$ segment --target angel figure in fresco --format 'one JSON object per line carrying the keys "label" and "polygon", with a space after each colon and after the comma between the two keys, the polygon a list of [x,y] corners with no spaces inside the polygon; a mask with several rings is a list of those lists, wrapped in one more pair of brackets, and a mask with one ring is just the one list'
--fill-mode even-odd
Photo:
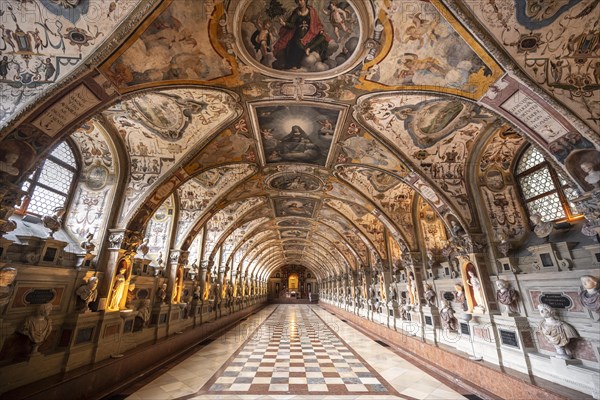
{"label": "angel figure in fresco", "polygon": [[271,46],[274,41],[274,36],[272,32],[272,22],[268,17],[261,21],[258,17],[255,22],[256,30],[251,37],[251,41],[254,46],[255,50],[261,55],[260,62],[264,64],[267,60],[268,53],[272,52],[271,51]]}
{"label": "angel figure in fresco", "polygon": [[346,2],[342,2],[338,3],[335,1],[331,1],[328,6],[327,9],[323,10],[323,13],[328,16],[331,24],[334,27],[334,31],[338,41],[340,40],[340,36],[339,32],[340,28],[343,32],[348,33],[351,31],[346,27],[346,22],[348,19],[348,14],[345,8],[349,6]]}
{"label": "angel figure in fresco", "polygon": [[334,132],[334,126],[331,120],[327,118],[325,119],[316,121],[322,126],[319,129],[319,134],[325,136],[332,136]]}

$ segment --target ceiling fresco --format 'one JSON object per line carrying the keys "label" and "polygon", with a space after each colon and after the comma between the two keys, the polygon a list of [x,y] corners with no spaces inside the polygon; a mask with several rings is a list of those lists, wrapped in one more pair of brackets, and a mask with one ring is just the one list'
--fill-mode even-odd
{"label": "ceiling fresco", "polygon": [[[485,0],[473,2],[443,2],[439,0],[311,0],[306,3],[292,0],[169,0],[149,2],[97,0],[92,21],[92,0],[56,1],[6,1],[2,3],[0,54],[0,145],[17,155],[14,175],[0,177],[18,184],[54,144],[69,136],[83,157],[76,199],[64,223],[75,238],[113,228],[145,233],[153,259],[169,257],[169,250],[190,251],[190,261],[243,274],[267,274],[283,264],[304,265],[319,278],[372,265],[400,266],[413,256],[441,255],[456,231],[519,243],[531,229],[513,177],[514,161],[528,143],[536,144],[570,184],[584,194],[598,188],[587,170],[600,171],[600,136],[589,133],[598,127],[599,50],[597,0],[534,2],[526,0]],[[34,111],[17,123],[12,119],[44,92],[48,90],[48,100],[39,100]],[[91,60],[86,71],[73,72],[87,59]],[[113,192],[118,198],[113,205],[106,202]],[[65,94],[55,89],[64,81]]]}
{"label": "ceiling fresco", "polygon": [[465,2],[464,6],[472,12],[483,27],[510,55],[528,76],[577,115],[596,132],[600,132],[600,33],[598,26],[599,1],[593,0],[569,0],[546,2],[537,2],[526,0],[488,0],[476,2]]}
{"label": "ceiling fresco", "polygon": [[1,22],[0,27],[0,126],[50,90],[54,88],[87,59],[113,32],[130,15],[140,0],[78,0],[66,2],[49,0],[31,1],[5,0],[0,3]]}

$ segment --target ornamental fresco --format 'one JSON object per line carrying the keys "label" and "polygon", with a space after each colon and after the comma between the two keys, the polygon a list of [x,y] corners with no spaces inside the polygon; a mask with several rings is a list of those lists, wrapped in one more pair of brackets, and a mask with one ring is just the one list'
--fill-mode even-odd
{"label": "ornamental fresco", "polygon": [[[118,176],[118,167],[111,140],[104,130],[90,120],[70,136],[82,155],[83,163],[82,172],[76,186],[73,203],[65,219],[65,225],[73,236],[79,241],[83,241],[88,233],[95,235],[102,235],[106,226],[107,213],[112,203],[111,199],[114,191]],[[95,240],[102,240],[98,236]]]}
{"label": "ornamental fresco", "polygon": [[248,164],[235,164],[211,169],[191,179],[187,182],[179,187],[177,191],[180,200],[179,219],[177,227],[176,243],[180,243],[191,226],[204,215],[205,211],[218,200],[220,194],[226,192],[242,180],[247,177],[256,172],[256,167]]}
{"label": "ornamental fresco", "polygon": [[[130,161],[130,178],[126,191],[126,200],[122,214],[122,221],[127,219],[135,206],[140,204],[143,193],[154,189],[161,180],[187,155],[200,148],[217,127],[234,117],[237,112],[237,107],[230,95],[220,91],[205,89],[172,89],[155,94],[141,95],[115,105],[103,113],[120,135],[129,153]],[[163,118],[172,121],[180,120],[186,129],[169,135],[170,124],[160,125],[160,117],[153,114],[154,109],[164,110]],[[139,104],[145,104],[144,108],[145,112],[140,112]],[[155,122],[148,120],[148,115],[154,115]]]}
{"label": "ornamental fresco", "polygon": [[463,107],[471,108],[469,120],[467,124],[459,117],[460,113],[451,112],[454,117],[442,117],[436,124],[438,132],[448,129],[447,135],[442,138],[431,138],[422,131],[413,130],[412,121],[405,117],[404,111],[408,109],[417,116],[424,109],[429,109],[436,101],[434,97],[403,95],[399,96],[384,95],[364,97],[359,100],[360,117],[368,127],[380,133],[401,152],[416,165],[419,173],[432,179],[442,191],[448,195],[448,199],[469,224],[475,217],[471,208],[465,184],[467,163],[476,140],[481,131],[495,119],[482,109],[468,104]]}
{"label": "ornamental fresco", "polygon": [[212,17],[215,10],[215,1],[178,0],[170,3],[164,11],[148,25],[140,36],[121,54],[107,62],[103,68],[104,74],[118,87],[126,90],[130,87],[160,81],[206,81],[231,74],[231,65],[215,49],[206,34],[215,21]]}
{"label": "ornamental fresco", "polygon": [[17,1],[7,0],[0,2],[0,15],[2,15],[0,26],[0,127],[19,111],[55,86],[78,67],[82,61],[95,51],[98,47],[135,7],[140,0],[123,0],[116,2],[112,0],[77,0],[66,2],[48,0],[32,1]]}
{"label": "ornamental fresco", "polygon": [[[482,51],[475,53],[473,47],[478,47],[470,35],[444,10],[444,6],[438,2],[408,1],[393,1],[384,11],[391,26],[383,31],[383,40],[389,43],[389,51],[385,57],[367,77],[368,80],[389,86],[420,87],[434,87],[448,89],[468,94],[479,93],[482,87],[494,83],[502,73],[491,58]],[[444,11],[444,16],[439,12],[438,7]]]}
{"label": "ornamental fresco", "polygon": [[599,40],[598,23],[599,2],[595,0],[566,0],[547,2],[542,2],[527,0],[499,0],[495,1],[467,2],[465,4],[495,41],[502,44],[511,57],[529,77],[571,110],[595,131],[600,132],[600,109],[597,105],[600,86]]}

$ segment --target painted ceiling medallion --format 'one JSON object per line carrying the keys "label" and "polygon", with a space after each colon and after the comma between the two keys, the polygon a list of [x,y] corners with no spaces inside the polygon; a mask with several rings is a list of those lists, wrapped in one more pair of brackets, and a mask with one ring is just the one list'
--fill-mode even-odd
{"label": "painted ceiling medallion", "polygon": [[307,174],[297,173],[282,173],[271,177],[268,179],[268,183],[271,188],[278,190],[302,192],[312,191],[316,191],[322,188],[322,184],[319,179]]}
{"label": "painted ceiling medallion", "polygon": [[289,78],[290,74],[312,78],[337,75],[349,70],[364,56],[364,48],[360,44],[365,42],[367,35],[365,27],[371,25],[365,2],[352,0],[337,2],[281,0],[275,2],[250,0],[241,0],[237,10],[233,29],[237,40],[236,44],[241,57],[249,64],[254,66],[266,74],[282,78]]}

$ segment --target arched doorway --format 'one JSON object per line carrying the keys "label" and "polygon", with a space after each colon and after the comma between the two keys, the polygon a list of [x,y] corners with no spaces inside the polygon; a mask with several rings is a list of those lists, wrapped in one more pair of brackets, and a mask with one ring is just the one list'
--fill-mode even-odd
{"label": "arched doorway", "polygon": [[291,293],[291,291],[296,291],[298,290],[299,278],[297,273],[293,273],[289,275],[288,280],[288,289]]}

